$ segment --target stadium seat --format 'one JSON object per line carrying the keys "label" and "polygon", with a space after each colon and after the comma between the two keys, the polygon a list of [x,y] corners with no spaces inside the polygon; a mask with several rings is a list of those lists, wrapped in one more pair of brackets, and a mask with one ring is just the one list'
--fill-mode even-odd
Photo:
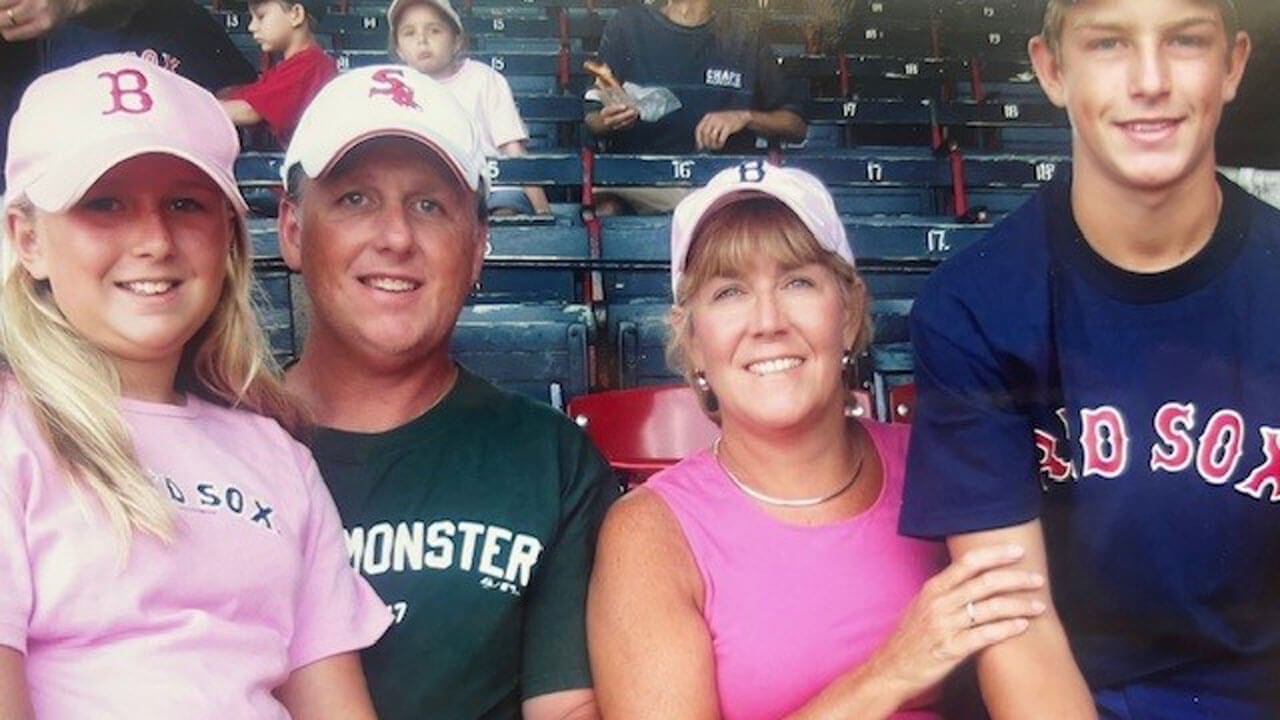
{"label": "stadium seat", "polygon": [[719,434],[719,428],[703,411],[695,392],[685,384],[666,384],[586,394],[569,402],[567,413],[585,430],[613,468],[627,476],[627,484],[634,484],[700,450],[709,447]]}
{"label": "stadium seat", "polygon": [[479,287],[473,295],[472,303],[550,302],[574,303],[581,300],[578,271],[588,260],[589,254],[587,231],[580,223],[568,219],[520,217],[511,219],[493,218],[490,223],[488,248]]}
{"label": "stadium seat", "polygon": [[633,299],[629,301],[611,301],[606,309],[608,336],[612,341],[617,365],[618,387],[627,388],[645,385],[664,384],[678,379],[676,373],[668,367],[665,357],[665,347],[668,330],[667,319],[671,303],[650,297]]}
{"label": "stadium seat", "polygon": [[894,387],[912,382],[913,358],[910,343],[900,342],[872,346],[870,353],[873,391],[876,403],[876,417],[883,421],[889,421],[891,417],[889,402],[890,393]]}
{"label": "stadium seat", "polygon": [[556,303],[476,304],[464,307],[454,332],[452,346],[454,357],[467,368],[500,386],[563,409],[566,401],[587,391],[589,380],[588,346],[593,332],[594,322],[590,309],[584,306]]}
{"label": "stadium seat", "polygon": [[915,403],[915,387],[913,383],[908,383],[894,386],[890,389],[888,401],[890,422],[911,424]]}
{"label": "stadium seat", "polygon": [[[719,426],[706,415],[694,390],[684,384],[668,384],[593,393],[576,398],[568,404],[568,415],[585,430],[613,468],[624,475],[628,487],[641,483],[651,475],[675,464],[686,457],[711,446],[720,433]],[[865,392],[851,392],[851,402],[860,414],[870,412],[870,400]]]}

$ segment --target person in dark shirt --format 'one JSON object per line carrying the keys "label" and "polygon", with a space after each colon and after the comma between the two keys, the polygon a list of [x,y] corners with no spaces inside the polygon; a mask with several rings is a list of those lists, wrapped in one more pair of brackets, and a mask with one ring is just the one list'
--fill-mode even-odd
{"label": "person in dark shirt", "polygon": [[256,80],[257,73],[234,46],[214,17],[194,0],[44,0],[40,4],[25,0],[6,8],[0,3],[0,112],[0,155],[3,164],[10,118],[24,89],[37,75],[107,53],[130,52],[185,77],[213,92]]}
{"label": "person in dark shirt", "polygon": [[911,328],[917,392],[900,529],[911,536],[946,539],[953,554],[1010,542],[1026,547],[1023,567],[1048,573],[1047,611],[1022,635],[981,654],[976,665],[988,707],[995,719],[1032,717],[1269,720],[1280,717],[1280,562],[1280,340],[1270,313],[1280,275],[1280,214],[1216,173],[1214,137],[1224,105],[1236,97],[1252,46],[1231,0],[1050,0],[1042,33],[1028,45],[1037,76],[1051,101],[1068,109],[1073,128],[1072,166],[975,245],[936,269],[913,304]]}
{"label": "person in dark shirt", "polygon": [[[609,152],[681,154],[707,151],[741,153],[755,152],[757,137],[803,140],[807,127],[801,112],[804,94],[784,81],[775,56],[754,28],[726,13],[713,13],[709,0],[670,0],[660,7],[640,5],[622,7],[605,26],[598,55],[620,81],[668,88],[679,100],[682,107],[654,122],[642,122],[636,109],[620,103],[606,105],[588,100],[585,123],[594,135],[606,139]],[[643,188],[671,196],[653,198],[629,193],[627,189],[611,188],[608,195],[597,198],[597,213],[608,214],[623,209],[620,199],[636,210],[669,211],[685,192],[681,190]]]}

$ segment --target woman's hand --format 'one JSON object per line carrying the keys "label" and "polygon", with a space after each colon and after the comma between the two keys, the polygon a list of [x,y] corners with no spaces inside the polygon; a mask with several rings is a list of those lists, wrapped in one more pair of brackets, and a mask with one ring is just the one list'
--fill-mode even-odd
{"label": "woman's hand", "polygon": [[896,631],[868,663],[868,670],[899,691],[904,702],[923,693],[941,681],[962,661],[977,651],[1024,633],[1031,619],[1046,611],[1044,603],[1023,594],[1044,586],[1045,578],[1040,574],[1006,568],[1023,557],[1024,550],[1015,544],[978,549],[968,553],[926,582],[907,610]]}

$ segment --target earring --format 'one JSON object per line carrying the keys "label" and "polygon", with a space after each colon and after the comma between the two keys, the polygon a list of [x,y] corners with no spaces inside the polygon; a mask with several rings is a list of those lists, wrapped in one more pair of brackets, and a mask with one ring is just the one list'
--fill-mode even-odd
{"label": "earring", "polygon": [[718,411],[718,399],[709,384],[706,378],[705,373],[701,371],[697,371],[694,375],[694,381],[696,386],[702,397],[704,405],[707,411],[713,413]]}
{"label": "earring", "polygon": [[850,369],[854,363],[853,353],[850,351],[845,351],[842,356],[841,360],[842,368],[846,370]]}

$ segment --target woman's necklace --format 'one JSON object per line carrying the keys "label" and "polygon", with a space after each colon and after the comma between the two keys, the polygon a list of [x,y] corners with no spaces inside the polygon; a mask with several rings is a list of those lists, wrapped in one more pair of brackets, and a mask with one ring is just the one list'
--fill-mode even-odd
{"label": "woman's necklace", "polygon": [[712,449],[717,462],[734,485],[745,494],[758,501],[773,506],[791,508],[813,507],[827,502],[841,495],[854,486],[859,477],[865,457],[865,453],[859,456],[858,462],[849,480],[844,485],[825,495],[817,497],[792,499],[778,498],[765,494],[746,485],[725,465],[721,457],[720,448],[721,436],[714,441]]}

